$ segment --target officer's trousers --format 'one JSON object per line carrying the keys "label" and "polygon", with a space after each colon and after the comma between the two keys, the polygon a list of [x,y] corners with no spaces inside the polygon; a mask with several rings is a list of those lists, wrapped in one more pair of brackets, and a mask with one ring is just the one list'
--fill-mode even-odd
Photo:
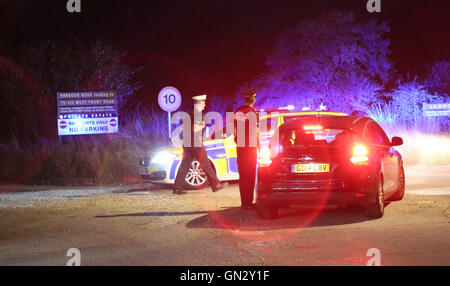
{"label": "officer's trousers", "polygon": [[175,181],[174,186],[174,190],[183,189],[184,181],[188,171],[191,166],[192,161],[197,160],[200,164],[201,168],[205,171],[209,183],[213,189],[216,188],[219,183],[216,173],[211,165],[204,147],[192,147],[190,148],[184,148],[183,159],[178,170]]}
{"label": "officer's trousers", "polygon": [[257,165],[257,147],[237,147],[237,160],[239,175],[239,189],[241,198],[241,202],[242,206],[248,206],[252,204],[254,192],[256,175]]}

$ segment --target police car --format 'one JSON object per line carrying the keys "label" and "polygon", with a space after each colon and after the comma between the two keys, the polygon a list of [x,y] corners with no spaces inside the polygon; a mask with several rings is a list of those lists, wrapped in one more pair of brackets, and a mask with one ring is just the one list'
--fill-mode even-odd
{"label": "police car", "polygon": [[[215,132],[207,139],[203,143],[211,164],[216,172],[217,176],[220,181],[231,181],[239,179],[237,160],[236,145],[232,128],[225,126]],[[141,157],[139,171],[142,180],[162,184],[173,184],[175,180],[182,158],[183,149],[170,146],[157,149],[146,155]],[[269,152],[268,145],[270,138],[274,131],[270,129],[271,125],[275,129],[281,125],[286,121],[299,117],[316,115],[323,116],[329,115],[338,116],[345,116],[345,113],[322,111],[294,112],[292,111],[282,111],[278,110],[271,110],[266,114],[260,116],[260,126],[269,126],[267,132],[261,133],[261,156],[264,157]],[[198,161],[193,161],[189,170],[185,178],[184,185],[184,189],[202,189],[208,185],[207,177]]]}

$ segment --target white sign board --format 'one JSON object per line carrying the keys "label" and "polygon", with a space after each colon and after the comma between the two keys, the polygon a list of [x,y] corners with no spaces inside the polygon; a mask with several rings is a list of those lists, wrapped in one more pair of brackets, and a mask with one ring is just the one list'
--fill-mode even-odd
{"label": "white sign board", "polygon": [[97,134],[118,133],[118,116],[117,97],[115,92],[57,92],[57,120],[58,136],[69,135]]}
{"label": "white sign board", "polygon": [[160,106],[164,111],[168,112],[172,112],[178,109],[181,104],[181,95],[179,91],[179,90],[174,87],[170,86],[167,86],[162,89],[159,93],[158,98],[158,102]]}
{"label": "white sign board", "polygon": [[433,103],[429,104],[427,103],[423,103],[423,112],[424,116],[428,117],[441,116],[450,116],[450,103]]}
{"label": "white sign board", "polygon": [[103,118],[74,118],[58,119],[58,135],[74,135],[91,134],[95,134],[118,133],[118,117],[105,117]]}

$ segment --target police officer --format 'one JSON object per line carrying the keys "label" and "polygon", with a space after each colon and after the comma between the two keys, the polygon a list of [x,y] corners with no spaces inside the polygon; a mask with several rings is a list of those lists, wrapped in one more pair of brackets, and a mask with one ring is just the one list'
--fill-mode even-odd
{"label": "police officer", "polygon": [[193,96],[194,112],[189,114],[189,118],[184,119],[182,128],[186,127],[185,123],[190,122],[190,134],[183,133],[183,159],[180,165],[175,181],[173,191],[174,194],[186,194],[186,192],[183,188],[184,181],[188,171],[191,166],[193,160],[197,160],[202,168],[205,172],[214,193],[215,192],[227,186],[226,182],[222,185],[219,181],[214,170],[209,161],[206,150],[203,146],[203,129],[205,128],[205,124],[203,120],[203,111],[205,107],[206,95]]}
{"label": "police officer", "polygon": [[245,104],[234,111],[235,116],[234,133],[237,146],[237,160],[239,175],[239,187],[241,199],[241,208],[245,210],[253,209],[253,198],[255,183],[257,164],[258,149],[260,148],[259,133],[259,115],[256,109],[253,108],[257,90],[255,89],[247,89],[242,92]]}

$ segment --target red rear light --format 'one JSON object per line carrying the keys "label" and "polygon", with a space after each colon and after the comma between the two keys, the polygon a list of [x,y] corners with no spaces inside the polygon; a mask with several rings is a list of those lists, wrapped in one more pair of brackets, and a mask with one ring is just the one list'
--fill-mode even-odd
{"label": "red rear light", "polygon": [[369,155],[368,149],[364,144],[360,143],[356,143],[353,147],[353,151],[351,159],[350,159],[353,164],[358,165],[368,165],[368,153]]}
{"label": "red rear light", "polygon": [[270,151],[270,147],[266,145],[262,147],[259,154],[258,155],[258,165],[261,167],[268,167],[272,162],[270,158],[271,153]]}

